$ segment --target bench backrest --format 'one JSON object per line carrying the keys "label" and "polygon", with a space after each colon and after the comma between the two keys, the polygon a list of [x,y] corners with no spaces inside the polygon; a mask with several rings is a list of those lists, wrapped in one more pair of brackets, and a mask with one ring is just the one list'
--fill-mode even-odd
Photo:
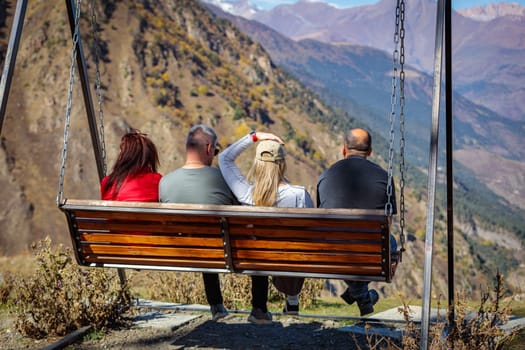
{"label": "bench backrest", "polygon": [[73,245],[78,263],[87,266],[208,272],[301,276],[306,277],[382,281],[390,282],[397,262],[391,260],[388,219],[381,210],[281,208],[124,202],[80,200],[67,200],[60,207],[67,217]]}

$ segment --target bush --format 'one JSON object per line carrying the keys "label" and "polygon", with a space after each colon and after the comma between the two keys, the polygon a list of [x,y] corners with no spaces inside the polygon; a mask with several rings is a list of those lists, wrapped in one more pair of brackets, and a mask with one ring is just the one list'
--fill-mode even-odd
{"label": "bush", "polygon": [[10,297],[13,286],[15,279],[13,275],[9,273],[4,273],[6,274],[0,274],[0,305],[5,304],[6,304],[10,301]]}
{"label": "bush", "polygon": [[[428,349],[451,349],[468,350],[472,349],[483,350],[501,349],[503,345],[511,341],[516,334],[516,330],[507,332],[500,327],[506,324],[511,313],[509,305],[503,302],[504,293],[503,284],[503,277],[498,272],[492,292],[487,290],[483,295],[476,311],[468,310],[466,293],[457,293],[455,308],[455,320],[450,326],[445,319],[439,315],[436,323],[429,328],[428,342]],[[400,346],[384,338],[377,339],[372,336],[367,336],[368,344],[372,349],[381,343],[388,343],[388,349],[416,350],[420,348],[421,336],[421,330],[412,322],[408,322],[410,311],[409,307],[406,303],[399,311],[404,315],[408,323]]]}
{"label": "bush", "polygon": [[[204,284],[200,273],[181,272],[146,272],[148,289],[144,293],[144,297],[154,300],[158,300],[174,302],[186,304],[207,304],[204,289]],[[251,279],[248,275],[234,274],[220,274],[221,290],[226,308],[247,308],[251,303]],[[306,279],[300,294],[300,302],[302,308],[307,308],[315,304],[319,298],[325,282],[321,279]],[[271,303],[280,303],[284,302],[284,295],[276,290],[270,280],[268,301]]]}
{"label": "bush", "polygon": [[52,247],[49,237],[32,246],[36,259],[37,267],[34,275],[13,282],[13,297],[15,305],[16,327],[23,335],[38,339],[48,336],[62,336],[83,326],[91,325],[99,329],[124,323],[123,312],[129,308],[131,299],[128,286],[121,286],[115,270],[111,271],[99,268],[93,269],[84,269],[77,265],[72,256],[70,249],[62,246]]}

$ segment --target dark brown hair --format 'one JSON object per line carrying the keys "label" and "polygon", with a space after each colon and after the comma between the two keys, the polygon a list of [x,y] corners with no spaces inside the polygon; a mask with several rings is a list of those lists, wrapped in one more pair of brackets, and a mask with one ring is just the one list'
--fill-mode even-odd
{"label": "dark brown hair", "polygon": [[156,173],[160,164],[157,150],[155,144],[144,134],[134,129],[122,136],[120,146],[120,152],[106,183],[103,189],[104,194],[116,184],[116,188],[113,194],[116,197],[124,180],[128,177],[133,177],[144,172],[151,172]]}

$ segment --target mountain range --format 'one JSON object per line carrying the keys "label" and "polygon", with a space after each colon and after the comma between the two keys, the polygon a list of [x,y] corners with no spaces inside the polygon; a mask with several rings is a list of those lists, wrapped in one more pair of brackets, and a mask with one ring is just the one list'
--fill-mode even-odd
{"label": "mountain range", "polygon": [[[349,111],[359,120],[386,137],[389,130],[387,123],[390,107],[392,53],[367,45],[356,45],[338,40],[301,39],[303,36],[289,37],[284,29],[280,31],[262,23],[269,19],[279,18],[283,28],[299,31],[309,25],[302,26],[300,20],[310,24],[309,19],[316,20],[326,27],[322,34],[337,32],[346,14],[355,10],[354,19],[363,25],[354,25],[355,32],[366,31],[372,37],[371,31],[384,32],[385,23],[392,23],[392,4],[384,1],[374,5],[351,9],[338,9],[319,2],[301,2],[294,5],[282,5],[268,11],[261,11],[246,18],[229,14],[216,7],[210,7],[219,17],[226,18],[261,43],[276,63],[284,67],[334,106]],[[464,212],[464,205],[486,213],[493,212],[492,217],[506,216],[511,212],[512,230],[522,236],[525,221],[523,193],[525,167],[522,143],[523,127],[523,112],[505,114],[505,110],[479,105],[468,93],[483,94],[483,88],[466,93],[454,82],[454,130],[456,198],[456,212]],[[454,69],[454,74],[468,76],[464,71],[492,71],[490,78],[496,81],[501,78],[495,72],[509,78],[490,101],[508,101],[505,109],[517,111],[522,109],[523,99],[516,97],[523,93],[523,74],[512,74],[524,69],[519,37],[524,27],[515,23],[521,16],[501,16],[490,22],[495,37],[498,32],[502,39],[479,40],[487,33],[488,26],[485,22],[475,21],[455,13],[455,20],[462,19],[471,25],[471,32],[462,39],[464,47],[482,46],[478,51],[471,49],[474,60],[462,50],[462,59],[471,63]],[[408,145],[407,150],[410,160],[424,171],[428,156],[428,148],[432,78],[421,66],[407,60],[406,74],[407,84]],[[431,53],[429,42],[419,42],[425,21],[431,22],[436,10],[434,2],[424,0],[409,3],[416,13],[407,12],[407,22],[420,33],[411,45],[417,47],[427,44]],[[501,51],[502,46],[512,47],[513,40],[517,40],[515,51],[508,57],[512,64],[503,64],[498,60],[483,61],[481,52],[491,53]],[[506,203],[500,212],[493,203]],[[376,23],[372,28],[364,23]],[[485,195],[492,191],[497,196]],[[487,84],[483,81],[472,86]],[[407,42],[411,31],[407,29]],[[377,43],[382,39],[369,39]],[[321,33],[310,28],[311,33]],[[415,24],[408,21],[415,17]],[[459,30],[465,26],[453,26]],[[434,26],[428,25],[427,32]]]}
{"label": "mountain range", "polygon": [[[283,66],[308,85],[320,93],[333,104],[344,109],[353,109],[375,130],[386,136],[388,129],[385,125],[386,116],[390,113],[390,79],[384,78],[391,74],[392,59],[390,54],[368,46],[326,43],[311,39],[293,40],[255,21],[229,15],[215,8],[215,12],[220,16],[225,16],[245,32],[259,41],[270,53],[275,62]],[[520,176],[524,169],[523,164],[525,154],[520,146],[523,129],[522,122],[513,120],[486,107],[477,104],[457,90],[454,96],[454,122],[456,148],[466,150],[462,154],[474,154],[479,151],[480,159],[490,158],[494,164],[499,162],[509,164],[514,164],[515,172],[496,172],[494,179],[490,184],[490,188],[514,204],[523,207],[521,186],[515,186],[511,189],[502,185],[508,183],[521,183]],[[408,122],[407,131],[413,147],[408,151],[412,161],[421,166],[426,165],[430,109],[432,82],[432,76],[409,65],[406,70],[407,82],[407,114],[416,120]],[[457,157],[464,166],[473,170],[480,177],[486,177],[482,167],[478,167],[471,161],[472,157]],[[307,7],[311,5],[316,6],[331,7],[322,3],[312,3],[306,2],[301,4]],[[523,82],[517,75],[509,85],[519,85]],[[520,105],[521,100],[513,101],[513,105]],[[297,16],[301,8],[296,8],[294,12]]]}
{"label": "mountain range", "polygon": [[[525,8],[519,4],[509,3],[500,3],[453,12],[452,23],[453,66],[454,89],[477,104],[484,106],[509,119],[521,122],[525,121],[525,88],[521,78],[525,73],[525,62],[522,58],[525,54]],[[250,4],[245,0],[238,2],[230,1],[227,6],[220,6],[228,12],[262,23],[293,40],[311,39],[332,44],[349,44],[371,47],[391,53],[393,48],[395,13],[395,2],[383,0],[375,4],[348,8],[338,8],[324,2],[301,1],[294,4],[283,4],[266,11],[256,9],[252,6],[250,11],[246,11]],[[435,38],[436,0],[418,0],[406,4],[406,51],[406,62],[413,67],[430,74],[433,70]],[[218,0],[213,0],[215,4],[225,4]],[[482,17],[483,12],[488,14]]]}
{"label": "mountain range", "polygon": [[483,21],[490,21],[499,17],[508,16],[521,16],[525,15],[525,7],[517,3],[508,2],[498,2],[494,3],[490,3],[482,6],[477,6],[468,8],[464,8],[457,11],[457,12],[466,17],[470,18],[474,20]]}

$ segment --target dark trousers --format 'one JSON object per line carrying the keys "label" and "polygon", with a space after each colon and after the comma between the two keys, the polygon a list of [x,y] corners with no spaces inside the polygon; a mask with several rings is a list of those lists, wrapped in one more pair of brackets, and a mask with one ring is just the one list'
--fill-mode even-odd
{"label": "dark trousers", "polygon": [[300,277],[275,276],[273,275],[272,281],[277,290],[287,295],[293,296],[298,295],[301,291],[302,287],[304,283],[304,278]]}
{"label": "dark trousers", "polygon": [[252,302],[252,308],[260,308],[263,312],[267,312],[267,305],[269,283],[268,276],[251,275],[251,279],[252,285],[251,284]]}
{"label": "dark trousers", "polygon": [[209,305],[223,304],[223,300],[220,288],[219,274],[215,273],[202,273],[204,284],[206,296]]}
{"label": "dark trousers", "polygon": [[346,283],[348,287],[348,291],[349,293],[352,297],[353,298],[359,302],[359,301],[366,300],[368,297],[368,290],[369,292],[368,286],[370,282],[368,281],[355,281],[345,280]]}
{"label": "dark trousers", "polygon": [[[358,281],[344,280],[348,286],[348,291],[351,296],[358,301],[365,300],[368,298],[368,293],[369,289],[368,288],[370,281]],[[391,233],[390,238],[390,244],[391,252],[397,252],[397,242],[394,236]]]}

